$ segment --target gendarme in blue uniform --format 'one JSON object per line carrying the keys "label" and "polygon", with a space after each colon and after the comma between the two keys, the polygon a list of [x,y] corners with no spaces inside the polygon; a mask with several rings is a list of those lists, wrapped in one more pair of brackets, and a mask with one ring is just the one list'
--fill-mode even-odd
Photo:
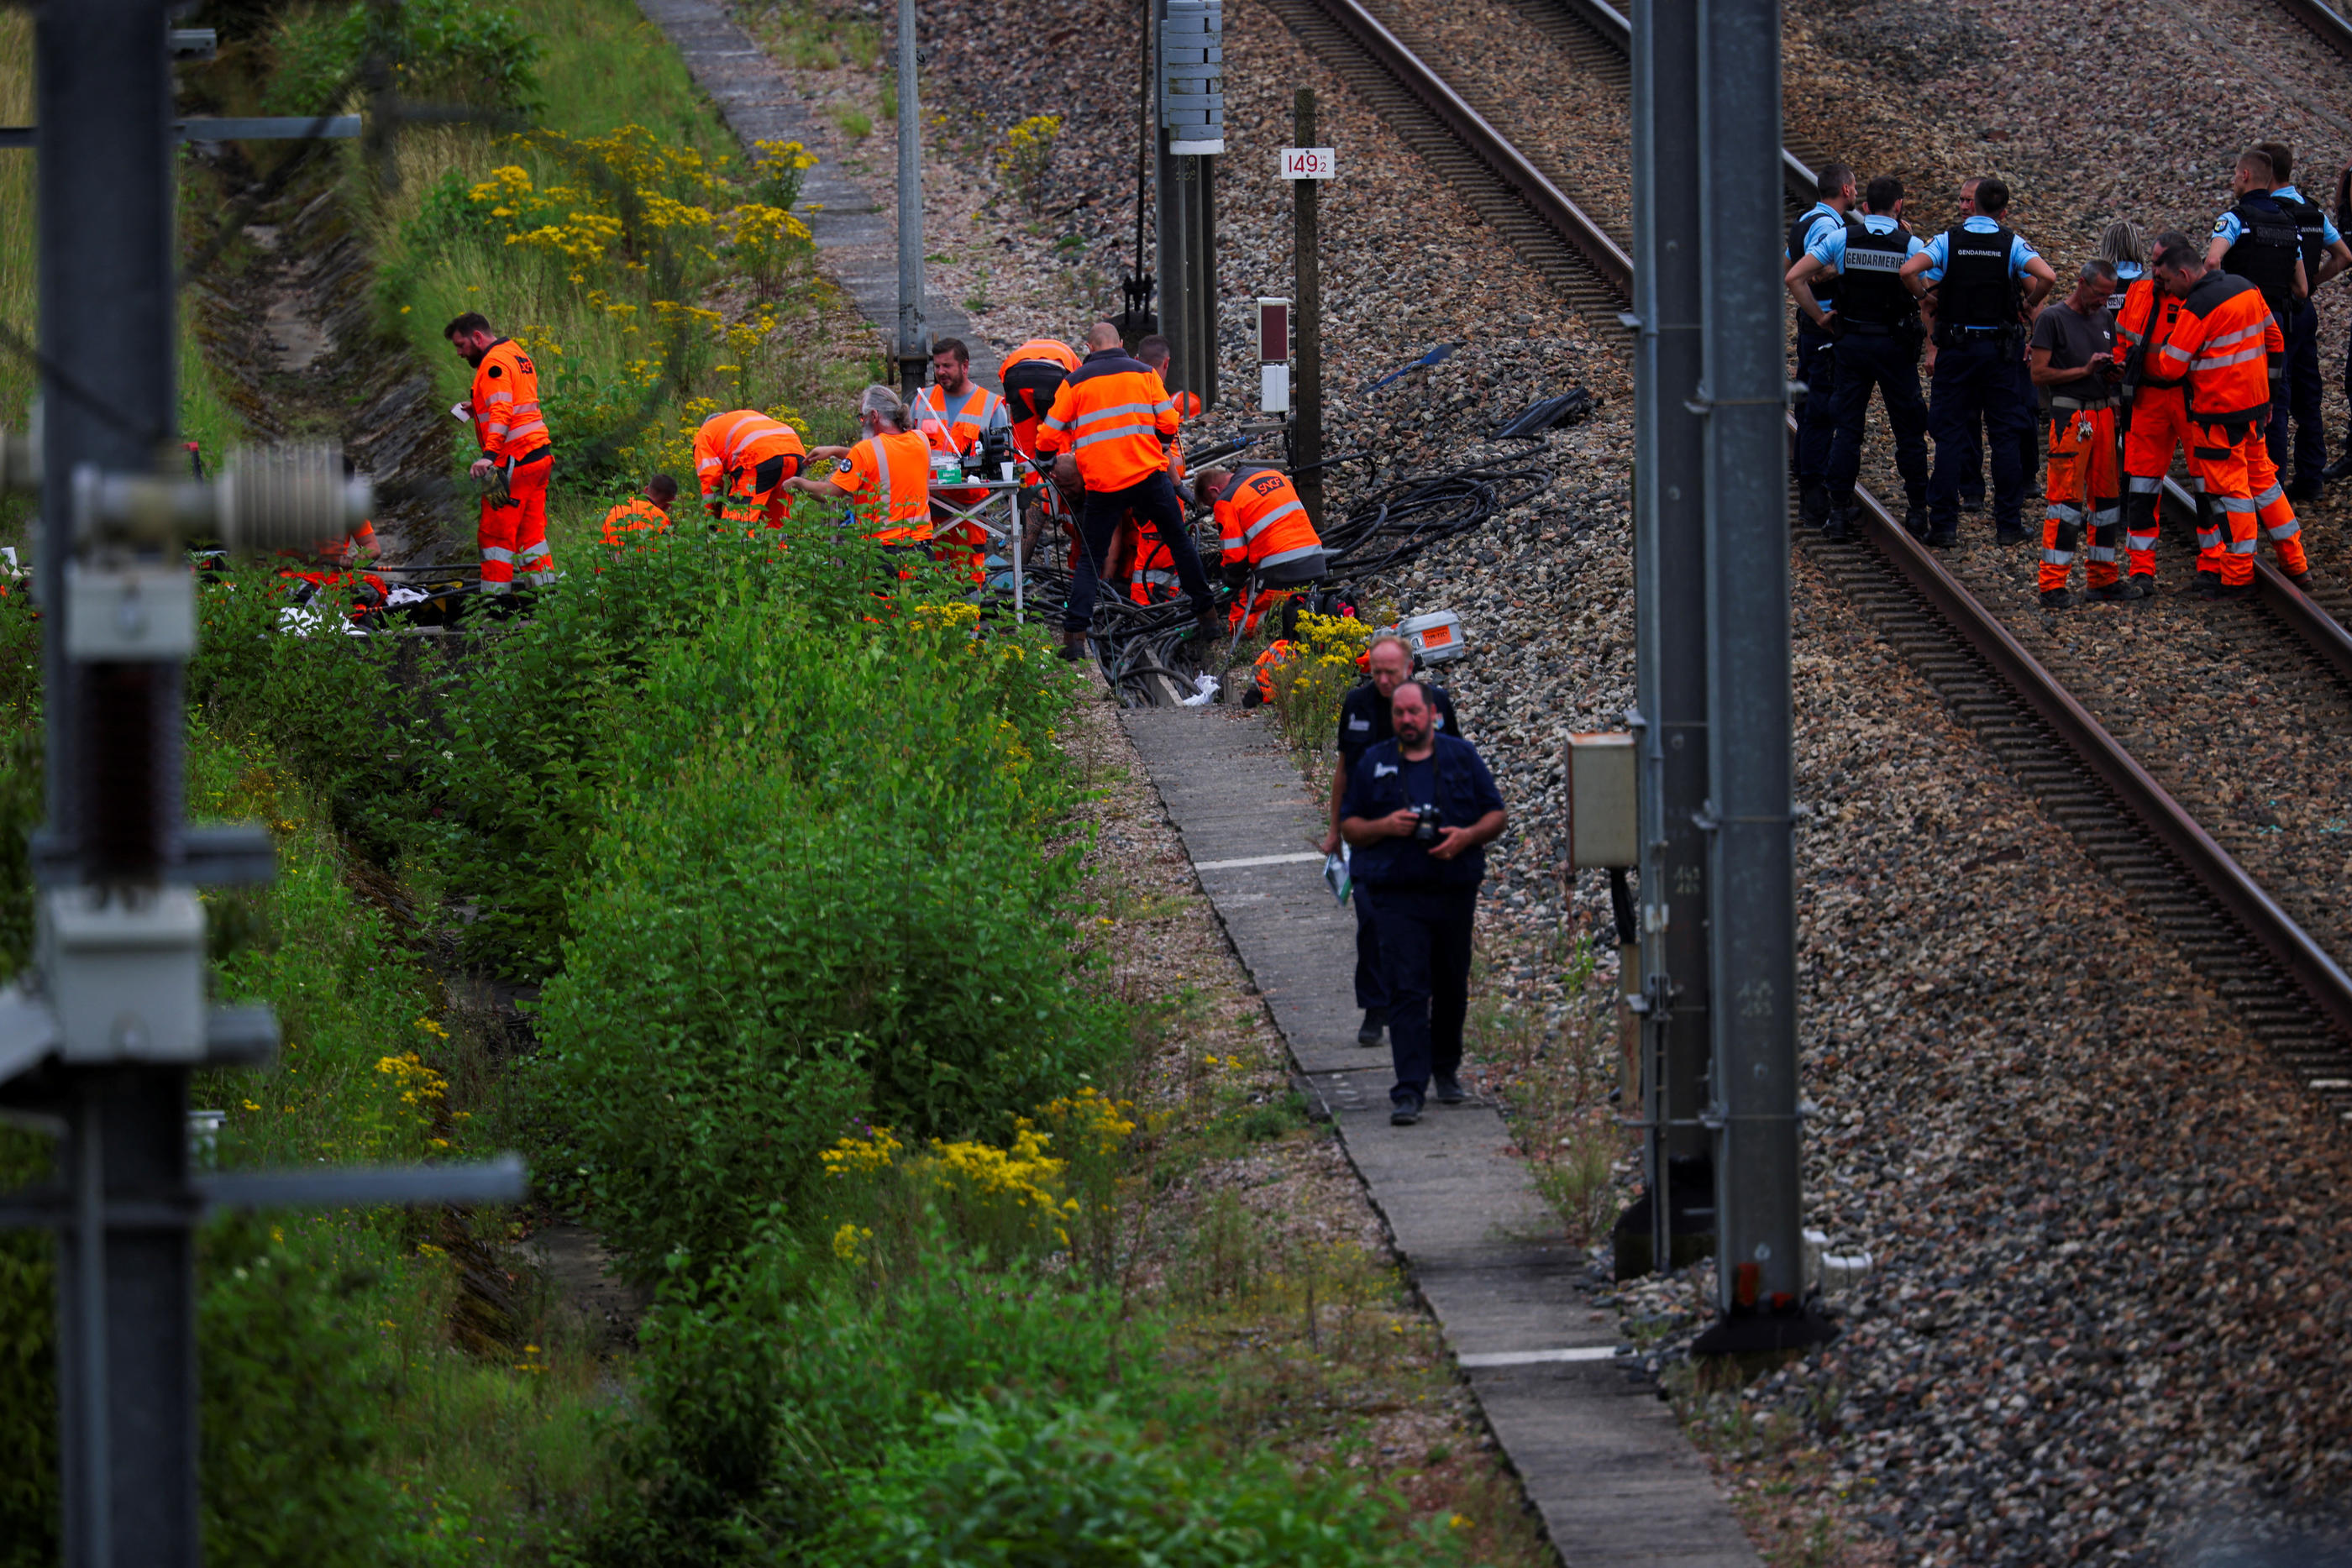
{"label": "gendarme in blue uniform", "polygon": [[1994,218],[1978,214],[1927,243],[1926,279],[1937,285],[1936,340],[1937,353],[1931,379],[1929,424],[1937,450],[1927,492],[1930,541],[1948,543],[1957,538],[1959,487],[1965,468],[1973,467],[1974,428],[1981,419],[1990,453],[1993,520],[2003,537],[2022,538],[2021,510],[2027,477],[2020,447],[2034,419],[2032,402],[2022,391],[2023,335],[2019,283],[2038,254],[2031,244]]}
{"label": "gendarme in blue uniform", "polygon": [[1917,380],[1918,342],[1916,302],[1898,276],[1903,264],[1925,246],[1892,216],[1870,214],[1844,219],[1835,230],[1822,230],[1806,253],[1840,275],[1838,319],[1844,334],[1835,344],[1835,417],[1826,477],[1833,506],[1852,508],[1859,470],[1865,417],[1872,390],[1878,389],[1886,410],[1911,515],[1906,521],[1916,534],[1926,532],[1927,412]]}
{"label": "gendarme in blue uniform", "polygon": [[[1834,358],[1826,352],[1832,340],[1801,312],[1798,317],[1795,379],[1808,387],[1794,452],[1801,509],[1810,520],[1819,523],[1827,513],[1826,475],[1834,418]],[[1814,240],[1826,230],[1843,230],[1845,215],[1827,202],[1818,202],[1792,224],[1786,242],[1784,269],[1809,252]],[[1815,298],[1826,313],[1835,308],[1834,287],[1824,280],[1814,284]]]}

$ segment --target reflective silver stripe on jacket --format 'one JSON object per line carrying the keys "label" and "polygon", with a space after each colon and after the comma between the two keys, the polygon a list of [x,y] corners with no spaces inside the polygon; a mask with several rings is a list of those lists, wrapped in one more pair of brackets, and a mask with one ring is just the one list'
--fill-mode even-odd
{"label": "reflective silver stripe on jacket", "polygon": [[1304,508],[1301,503],[1294,501],[1277,507],[1260,517],[1248,527],[1244,535],[1244,541],[1253,540],[1274,523],[1289,515],[1304,513]]}

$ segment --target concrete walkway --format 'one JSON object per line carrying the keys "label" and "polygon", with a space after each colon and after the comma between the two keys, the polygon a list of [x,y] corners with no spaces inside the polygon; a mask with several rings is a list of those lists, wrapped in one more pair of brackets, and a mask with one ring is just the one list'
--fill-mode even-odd
{"label": "concrete walkway", "polygon": [[[1497,1108],[1482,1095],[1454,1108],[1431,1103],[1419,1126],[1389,1126],[1390,1053],[1358,1047],[1352,990],[1354,917],[1328,896],[1313,844],[1323,830],[1270,716],[1213,708],[1130,710],[1122,716],[1218,915],[1269,1006],[1299,1071],[1331,1113],[1345,1145],[1562,1558],[1572,1568],[1758,1568],[1759,1560],[1665,1404],[1614,1364],[1615,1321],[1589,1300],[1580,1252],[1557,1239],[1559,1225],[1535,1191]],[[1476,1061],[1465,1063],[1465,1087],[1477,1087]]]}
{"label": "concrete walkway", "polygon": [[[757,141],[796,141],[814,147],[820,139],[808,108],[772,59],[715,0],[639,0],[640,10],[665,33],[683,57],[697,85],[711,96],[748,156]],[[807,172],[801,202],[819,209],[801,213],[815,238],[822,267],[851,294],[862,314],[882,329],[887,344],[895,341],[898,305],[896,212],[883,209],[871,193],[832,164],[822,162]],[[1000,355],[988,350],[960,309],[936,298],[925,298],[925,327],[933,340],[954,336],[972,346],[973,379],[999,391],[992,370]]]}

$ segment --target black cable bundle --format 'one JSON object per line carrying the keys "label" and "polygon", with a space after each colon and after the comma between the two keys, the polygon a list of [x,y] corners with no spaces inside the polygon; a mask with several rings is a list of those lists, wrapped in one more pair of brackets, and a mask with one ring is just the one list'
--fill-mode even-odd
{"label": "black cable bundle", "polygon": [[1328,581],[1352,581],[1384,574],[1405,565],[1434,545],[1478,528],[1494,517],[1532,498],[1550,477],[1547,469],[1472,466],[1395,481],[1367,497],[1337,523],[1328,525],[1323,538],[1328,559]]}

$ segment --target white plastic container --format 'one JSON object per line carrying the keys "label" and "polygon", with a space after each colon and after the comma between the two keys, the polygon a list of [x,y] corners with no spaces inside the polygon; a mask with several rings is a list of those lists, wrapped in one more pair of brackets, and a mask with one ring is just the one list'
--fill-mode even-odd
{"label": "white plastic container", "polygon": [[1451,662],[1465,655],[1468,651],[1458,616],[1448,610],[1409,617],[1401,622],[1396,631],[1424,664],[1434,665]]}

